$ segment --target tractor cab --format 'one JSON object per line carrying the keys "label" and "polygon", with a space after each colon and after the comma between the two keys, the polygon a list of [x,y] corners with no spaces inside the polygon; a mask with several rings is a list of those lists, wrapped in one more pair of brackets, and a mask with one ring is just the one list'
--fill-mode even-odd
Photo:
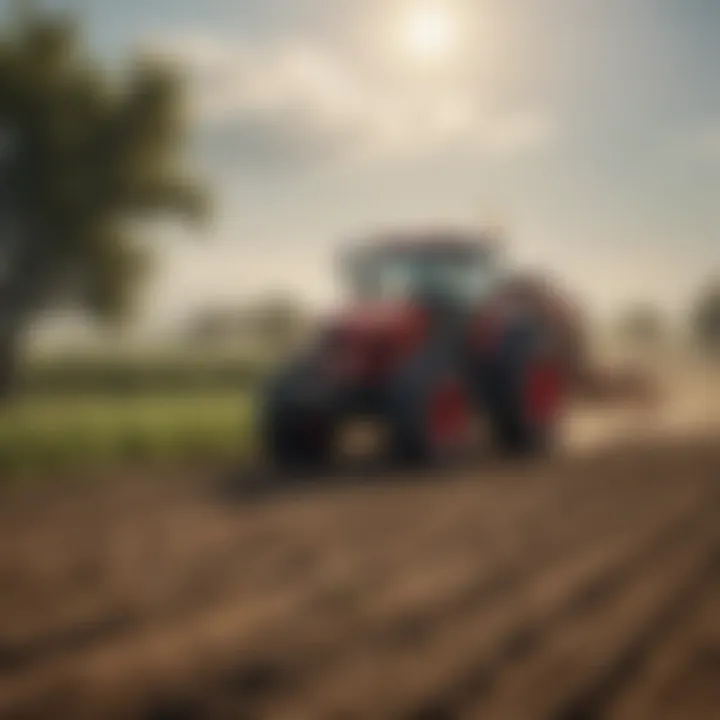
{"label": "tractor cab", "polygon": [[485,236],[445,232],[416,233],[383,237],[359,245],[344,257],[344,269],[353,299],[359,303],[381,304],[408,303],[425,307],[460,311],[476,307],[490,294],[496,284],[499,273],[496,245]]}

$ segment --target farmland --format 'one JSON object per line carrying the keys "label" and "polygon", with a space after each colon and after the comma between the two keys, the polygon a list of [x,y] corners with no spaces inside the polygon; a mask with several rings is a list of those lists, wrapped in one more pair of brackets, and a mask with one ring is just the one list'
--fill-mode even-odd
{"label": "farmland", "polygon": [[[719,65],[720,2],[502,3],[453,0],[212,2],[157,0],[119,3],[10,0],[0,14],[0,720],[720,720],[720,258],[716,236],[720,109],[713,68]],[[286,358],[287,372],[265,383]]]}
{"label": "farmland", "polygon": [[166,352],[152,355],[79,355],[35,360],[27,365],[20,379],[18,395],[7,407],[0,409],[0,477],[12,479],[49,471],[110,468],[117,465],[208,460],[243,456],[251,440],[250,431],[253,391],[273,363],[241,354],[205,355]]}
{"label": "farmland", "polygon": [[[158,465],[172,463],[239,460],[249,455],[255,442],[252,427],[254,402],[260,383],[277,361],[272,355],[237,351],[221,353],[166,351],[151,353],[92,353],[36,358],[27,364],[20,379],[18,397],[0,412],[0,481],[67,471],[100,471],[119,466]],[[663,411],[650,420],[676,422],[689,414],[691,420],[720,405],[720,399],[707,392],[709,387],[718,387],[719,369],[697,358],[670,357],[660,366],[655,357],[654,367],[668,393]],[[646,415],[639,419],[623,418],[624,427],[640,430],[649,419]],[[621,362],[617,354],[605,353],[611,366]],[[607,427],[604,410],[600,414],[602,428]]]}
{"label": "farmland", "polygon": [[[720,474],[720,386],[713,366],[670,362],[659,375],[666,395],[661,403],[647,407],[575,406],[568,420],[565,448],[558,456],[528,464],[505,462],[481,446],[476,457],[441,472],[406,475],[371,459],[343,458],[323,473],[301,478],[279,477],[252,463],[252,393],[264,371],[210,386],[183,365],[184,392],[167,379],[173,374],[153,371],[159,383],[89,388],[87,378],[148,376],[146,360],[132,366],[116,361],[113,372],[67,374],[68,364],[39,372],[0,420],[0,457],[4,480],[29,477],[44,481],[0,487],[0,718],[113,720],[395,718],[406,720],[495,718],[513,720],[599,718],[704,720],[720,710],[720,614]],[[49,377],[64,377],[51,393]]]}
{"label": "farmland", "polygon": [[489,458],[433,476],[410,478],[379,469],[356,468],[299,485],[264,481],[256,485],[245,472],[190,471],[128,473],[109,483],[51,494],[33,487],[6,497],[0,517],[0,717],[7,718],[427,718],[709,718],[720,708],[718,653],[720,649],[720,519],[719,450],[711,440],[635,444],[528,465],[505,464]]}
{"label": "farmland", "polygon": [[26,392],[4,411],[0,431],[6,475],[45,480],[0,488],[0,718],[154,719],[197,718],[402,718],[406,720],[489,717],[512,720],[544,718],[708,718],[719,710],[720,488],[720,388],[710,365],[670,364],[662,374],[665,402],[649,407],[575,407],[569,419],[563,453],[531,464],[506,463],[482,447],[473,460],[434,474],[406,476],[369,459],[347,457],[317,476],[283,479],[252,463],[252,381],[207,388],[198,383],[181,392],[169,385],[129,393],[101,392],[66,384],[56,392]]}
{"label": "farmland", "polygon": [[0,467],[8,479],[19,478],[39,472],[74,470],[96,470],[124,464],[145,464],[236,458],[246,453],[250,436],[250,405],[248,392],[229,391],[224,393],[187,393],[179,395],[147,395],[126,398],[93,396],[72,398],[35,398],[22,400],[0,420]]}

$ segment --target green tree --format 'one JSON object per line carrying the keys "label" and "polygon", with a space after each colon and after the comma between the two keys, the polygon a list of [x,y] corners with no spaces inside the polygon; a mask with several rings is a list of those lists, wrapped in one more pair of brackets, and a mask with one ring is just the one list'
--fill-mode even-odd
{"label": "green tree", "polygon": [[103,70],[87,56],[77,23],[65,18],[26,12],[0,39],[0,394],[6,395],[11,388],[23,331],[38,313],[69,306],[81,308],[104,320],[119,320],[129,310],[133,292],[146,267],[147,256],[137,242],[131,226],[162,211],[197,214],[203,211],[203,197],[186,172],[183,155],[185,133],[181,79],[172,67],[141,57],[120,77]]}
{"label": "green tree", "polygon": [[692,323],[692,331],[697,342],[703,349],[715,353],[720,353],[720,277],[713,282],[709,283],[705,290],[700,294],[693,312]]}

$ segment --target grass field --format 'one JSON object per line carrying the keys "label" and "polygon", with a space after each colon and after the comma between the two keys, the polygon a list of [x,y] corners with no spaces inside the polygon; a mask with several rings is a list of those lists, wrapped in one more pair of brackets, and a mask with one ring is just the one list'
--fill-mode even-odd
{"label": "grass field", "polygon": [[9,478],[35,471],[105,467],[122,463],[177,461],[234,457],[246,451],[250,438],[251,402],[247,391],[176,395],[146,395],[123,398],[103,396],[21,399],[0,413],[0,477]]}
{"label": "grass field", "polygon": [[29,358],[24,364],[18,380],[18,387],[23,396],[44,397],[73,397],[89,395],[119,396],[164,394],[168,395],[209,393],[216,394],[243,389],[256,382],[273,364],[275,358],[249,351],[208,352],[200,348],[196,352],[188,349],[157,351],[89,352]]}
{"label": "grass field", "polygon": [[99,351],[34,356],[25,360],[19,380],[17,397],[0,411],[0,482],[28,475],[67,470],[102,469],[129,464],[144,464],[241,457],[250,443],[251,393],[273,361],[251,352],[215,352],[169,349],[159,351],[125,349],[117,352]]}
{"label": "grass field", "polygon": [[[36,360],[26,366],[17,401],[0,410],[0,481],[45,471],[106,468],[127,464],[145,464],[199,460],[218,460],[243,457],[252,443],[252,393],[273,362],[267,358],[251,357],[244,354],[165,353],[148,356],[142,354],[90,355]],[[717,366],[679,356],[669,356],[662,362],[645,360],[645,366],[656,371],[671,387],[682,388],[681,400],[669,398],[676,415],[683,413],[682,402],[707,402],[708,409],[720,407],[720,399],[716,395],[720,380]],[[609,367],[629,361],[610,356],[605,364]],[[630,364],[639,364],[636,357]]]}

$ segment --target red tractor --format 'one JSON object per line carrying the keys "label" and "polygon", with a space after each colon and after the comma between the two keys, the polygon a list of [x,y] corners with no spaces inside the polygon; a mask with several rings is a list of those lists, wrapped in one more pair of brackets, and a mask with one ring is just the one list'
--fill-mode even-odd
{"label": "red tractor", "polygon": [[433,462],[466,449],[478,419],[485,418],[493,440],[502,450],[526,455],[547,449],[556,435],[566,399],[580,369],[580,327],[569,306],[546,285],[532,278],[508,275],[502,268],[495,243],[485,236],[453,231],[420,232],[379,237],[350,251],[342,264],[353,295],[349,307],[325,326],[307,355],[293,360],[274,377],[263,399],[262,438],[269,459],[283,466],[322,462],[335,448],[340,428],[353,419],[372,419],[384,427],[392,456],[403,461]]}

